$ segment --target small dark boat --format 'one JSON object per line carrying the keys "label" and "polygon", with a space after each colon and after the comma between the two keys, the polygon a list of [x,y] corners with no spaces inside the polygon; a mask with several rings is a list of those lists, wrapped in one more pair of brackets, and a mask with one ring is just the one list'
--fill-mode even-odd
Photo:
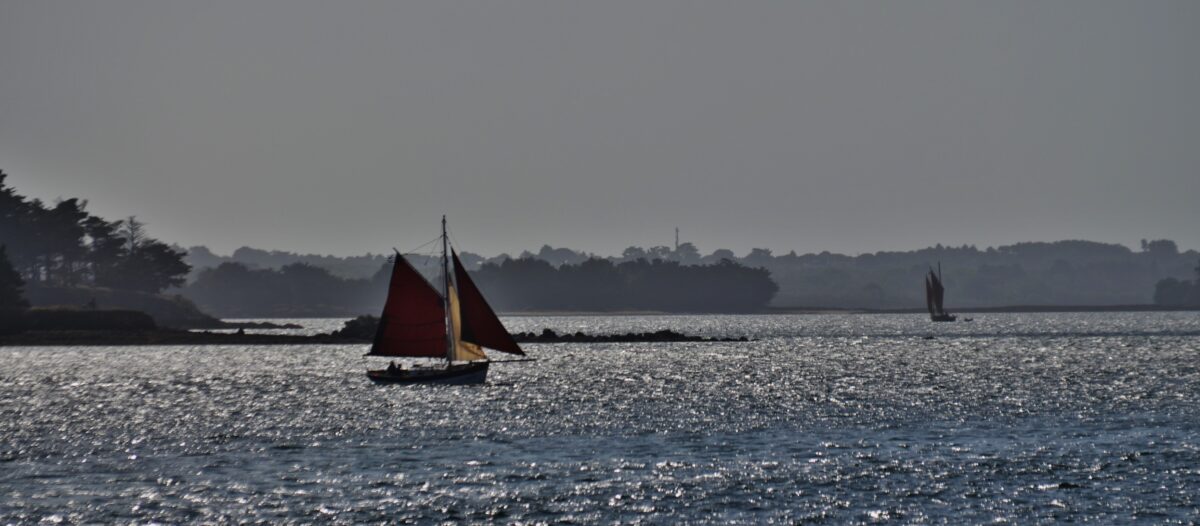
{"label": "small dark boat", "polygon": [[377,384],[402,383],[433,383],[453,385],[479,384],[485,382],[489,364],[490,363],[486,361],[461,364],[453,364],[445,368],[398,368],[390,367],[384,370],[369,370],[366,375]]}
{"label": "small dark boat", "polygon": [[926,296],[927,308],[930,313],[931,321],[938,322],[950,322],[955,321],[957,317],[947,312],[944,308],[943,303],[945,290],[942,283],[940,262],[939,261],[937,273],[931,268],[925,280]]}
{"label": "small dark boat", "polygon": [[396,254],[387,298],[369,356],[445,359],[444,366],[422,367],[399,367],[391,363],[387,369],[367,370],[368,378],[378,384],[436,383],[441,384],[479,384],[485,382],[490,361],[483,348],[523,356],[523,352],[474,284],[454,251],[450,249],[443,216],[442,225],[442,289],[440,293],[400,254]]}

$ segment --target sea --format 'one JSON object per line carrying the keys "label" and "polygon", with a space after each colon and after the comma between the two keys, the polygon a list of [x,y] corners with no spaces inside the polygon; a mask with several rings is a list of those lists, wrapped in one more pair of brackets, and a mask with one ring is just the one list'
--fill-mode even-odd
{"label": "sea", "polygon": [[[524,344],[532,362],[493,364],[485,386],[375,386],[363,372],[384,362],[363,356],[365,345],[70,347],[0,347],[0,524],[349,524],[376,523],[452,524],[948,524],[1088,522],[1102,524],[1190,524],[1200,520],[1200,312],[1138,313],[978,314],[972,322],[932,323],[920,315],[517,316],[503,318],[511,330],[606,333],[660,330],[752,340],[730,343]],[[299,323],[298,335],[336,329],[344,320],[273,320]]]}

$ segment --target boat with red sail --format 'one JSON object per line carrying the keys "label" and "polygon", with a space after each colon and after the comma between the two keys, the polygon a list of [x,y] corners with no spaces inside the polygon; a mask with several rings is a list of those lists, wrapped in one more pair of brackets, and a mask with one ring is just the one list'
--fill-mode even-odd
{"label": "boat with red sail", "polygon": [[504,326],[468,274],[454,250],[450,248],[446,232],[446,219],[442,218],[441,291],[437,289],[398,252],[395,257],[387,296],[369,356],[418,359],[443,363],[415,367],[389,365],[386,369],[367,370],[367,377],[377,383],[402,383],[477,384],[485,382],[491,360],[483,349],[521,356],[526,355]]}

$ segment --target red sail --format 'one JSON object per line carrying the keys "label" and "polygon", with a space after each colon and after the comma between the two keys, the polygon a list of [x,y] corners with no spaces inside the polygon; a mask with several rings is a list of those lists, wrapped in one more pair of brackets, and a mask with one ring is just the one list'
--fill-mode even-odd
{"label": "red sail", "polygon": [[443,300],[436,291],[401,255],[397,254],[393,269],[386,302],[379,323],[375,339],[369,354],[374,355],[416,357],[445,357],[447,353],[447,339],[445,315]]}
{"label": "red sail", "polygon": [[456,253],[452,253],[456,283],[457,281],[462,321],[461,340],[494,350],[519,355],[525,354],[505,328],[464,269]]}

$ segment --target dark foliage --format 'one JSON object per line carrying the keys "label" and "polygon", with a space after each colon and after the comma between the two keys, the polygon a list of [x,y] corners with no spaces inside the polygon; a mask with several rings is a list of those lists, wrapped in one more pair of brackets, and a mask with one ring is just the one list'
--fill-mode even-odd
{"label": "dark foliage", "polygon": [[568,310],[591,311],[642,310],[677,312],[750,312],[765,307],[778,289],[767,270],[747,267],[727,260],[711,265],[686,265],[673,261],[639,259],[618,263],[592,257],[578,264],[564,264],[556,268],[546,261],[530,258],[522,258],[484,264],[473,276],[494,307],[501,310]]}
{"label": "dark foliage", "polygon": [[87,202],[76,198],[62,200],[50,207],[39,200],[26,198],[4,184],[7,175],[0,171],[0,244],[6,245],[14,268],[30,287],[54,286],[70,287],[83,285],[155,293],[170,287],[181,285],[190,268],[183,260],[184,253],[147,236],[143,224],[133,217],[120,221],[110,222],[86,212]]}
{"label": "dark foliage", "polygon": [[1167,278],[1158,282],[1155,288],[1154,297],[1155,304],[1164,306],[1177,307],[1200,307],[1200,264],[1195,269],[1196,277],[1194,281]]}
{"label": "dark foliage", "polygon": [[1196,252],[1177,253],[1173,241],[1158,240],[1147,243],[1146,251],[1136,252],[1122,245],[1080,241],[1032,242],[982,249],[971,246],[952,247],[938,246],[908,252],[882,252],[852,256],[827,253],[799,255],[793,254],[763,257],[752,263],[769,269],[782,290],[774,302],[781,306],[812,306],[854,308],[921,308],[924,304],[923,275],[931,265],[941,262],[944,272],[947,308],[958,308],[1015,305],[1086,305],[1145,304],[1150,302],[1155,283],[1165,277],[1189,275]]}
{"label": "dark foliage", "polygon": [[17,311],[26,309],[29,305],[23,294],[24,281],[12,266],[8,258],[6,246],[0,244],[0,311]]}
{"label": "dark foliage", "polygon": [[[649,310],[679,312],[744,312],[763,308],[777,289],[766,270],[749,268],[727,261],[715,265],[687,266],[672,262],[639,260],[617,264],[602,259],[590,259],[576,265],[563,265],[557,268],[542,260],[524,258],[486,264],[472,274],[493,307],[502,311],[539,310]],[[205,310],[224,317],[293,316],[339,316],[379,312],[386,294],[390,263],[385,264],[371,279],[347,279],[338,277],[321,268],[294,263],[278,270],[249,268],[239,263],[225,263],[215,268],[201,271],[194,282],[184,289],[183,294]]]}
{"label": "dark foliage", "polygon": [[24,297],[23,290],[24,283],[20,276],[13,268],[8,258],[6,247],[0,244],[0,334],[9,334],[20,332],[24,327],[24,312],[28,307],[28,303]]}
{"label": "dark foliage", "polygon": [[280,317],[345,316],[379,311],[386,293],[388,274],[384,269],[391,268],[386,264],[372,279],[347,279],[335,276],[325,269],[300,263],[290,264],[278,270],[266,269],[252,269],[240,263],[224,263],[215,268],[201,271],[194,282],[183,289],[184,296],[197,303],[202,309],[222,317]]}
{"label": "dark foliage", "polygon": [[154,330],[158,327],[151,316],[139,311],[123,310],[81,310],[35,309],[26,313],[25,320],[27,330],[34,331],[127,331]]}
{"label": "dark foliage", "polygon": [[[1075,240],[1053,242],[1031,242],[981,249],[972,246],[950,247],[941,245],[912,251],[871,253],[853,256],[825,252],[799,255],[794,252],[778,255],[768,249],[756,248],[740,258],[724,248],[703,256],[688,242],[674,249],[663,246],[646,248],[630,247],[610,261],[618,264],[643,258],[683,263],[715,264],[726,258],[747,266],[765,268],[780,288],[772,301],[773,305],[848,308],[921,308],[924,304],[923,275],[933,263],[943,263],[948,308],[1018,305],[1084,305],[1145,304],[1151,301],[1156,282],[1168,277],[1188,278],[1198,254],[1194,251],[1181,252],[1172,240],[1145,240],[1138,252],[1122,245]],[[561,248],[552,252],[558,260],[570,259]]]}
{"label": "dark foliage", "polygon": [[[590,298],[576,310],[593,310],[617,302],[616,296],[624,293],[622,283],[604,263],[618,266],[642,259],[684,265],[715,265],[726,259],[750,267],[765,268],[779,288],[771,303],[777,307],[878,308],[921,308],[924,304],[923,274],[939,260],[944,268],[947,307],[951,309],[1020,305],[1024,306],[1148,304],[1155,300],[1156,283],[1170,277],[1176,280],[1163,283],[1168,303],[1179,304],[1181,289],[1171,284],[1190,279],[1198,254],[1194,251],[1181,251],[1171,240],[1146,240],[1138,252],[1122,245],[1073,240],[1053,242],[1032,242],[981,249],[972,246],[950,247],[940,245],[912,251],[872,253],[852,256],[824,252],[817,254],[776,253],[758,247],[740,258],[724,248],[703,256],[691,243],[682,243],[676,248],[661,246],[647,248],[629,247],[620,256],[601,259],[584,252],[545,246],[535,253],[526,252],[516,261],[503,254],[489,258],[467,253],[459,254],[469,270],[478,271],[485,265],[509,268],[504,279],[526,279],[526,283],[538,283],[536,293],[522,289],[521,296],[509,295],[518,289],[494,281],[481,286],[501,309],[536,309],[561,302],[562,284],[548,277],[579,283],[567,276],[587,276],[591,283],[574,289],[587,291]],[[288,257],[303,259],[339,275],[334,269],[364,263],[358,258],[292,255]],[[410,257],[419,270],[437,268],[436,258]],[[204,255],[193,248],[193,255]]]}
{"label": "dark foliage", "polygon": [[[380,267],[390,261],[391,256],[368,253],[364,255],[343,257],[315,254],[304,254],[275,250],[264,250],[248,247],[237,248],[230,256],[217,255],[205,246],[194,246],[187,249],[184,260],[193,267],[193,275],[189,276],[189,281],[194,281],[201,271],[207,268],[215,268],[224,263],[238,263],[249,269],[280,269],[286,266],[299,263],[324,269],[334,276],[347,279],[362,279],[374,277]],[[476,270],[486,259],[481,256],[468,252],[460,252],[459,256],[468,270]],[[410,260],[420,268],[440,264],[440,257],[409,255]],[[564,251],[575,254],[568,249],[552,249],[544,247],[543,252],[551,254],[557,251]],[[490,259],[497,262],[509,258],[506,254]]]}
{"label": "dark foliage", "polygon": [[198,272],[205,268],[215,268],[223,263],[239,263],[250,269],[278,269],[297,263],[323,268],[335,276],[349,279],[370,277],[389,259],[386,255],[367,254],[362,256],[342,257],[312,254],[303,254],[274,250],[264,250],[248,247],[237,248],[230,256],[220,256],[203,246],[195,246],[188,249],[185,259]]}

